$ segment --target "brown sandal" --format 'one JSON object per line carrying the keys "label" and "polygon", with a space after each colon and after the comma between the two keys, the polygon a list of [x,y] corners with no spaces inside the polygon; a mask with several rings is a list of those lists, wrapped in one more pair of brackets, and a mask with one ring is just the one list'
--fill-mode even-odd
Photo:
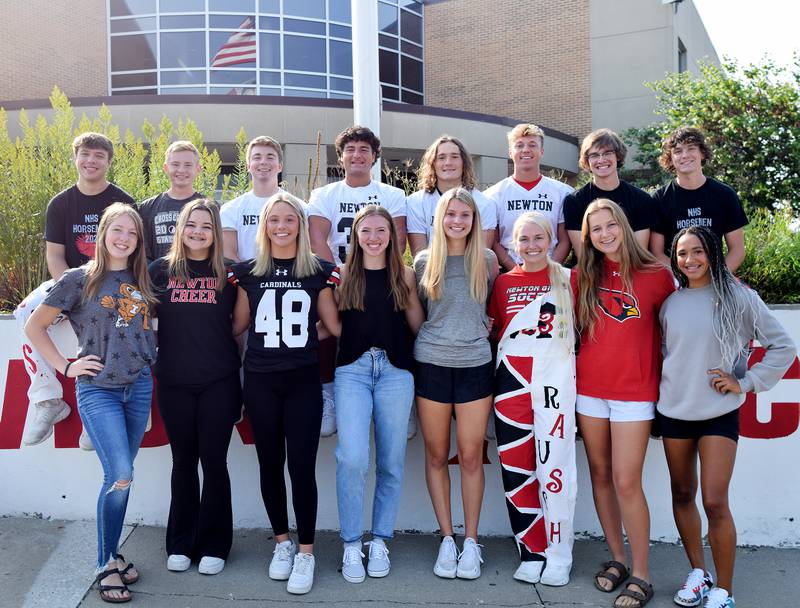
{"label": "brown sandal", "polygon": [[[109,603],[123,603],[131,601],[132,595],[126,585],[103,585],[101,581],[110,576],[116,574],[120,574],[119,570],[116,568],[105,570],[97,575],[95,580],[101,601],[102,600]],[[127,592],[128,596],[116,597],[109,593],[113,591],[118,591]]]}
{"label": "brown sandal", "polygon": [[[603,563],[603,569],[595,574],[594,579],[595,588],[603,592],[610,593],[617,589],[623,582],[629,578],[630,573],[627,567],[623,564],[615,560],[611,560]],[[598,582],[601,580],[608,580],[611,584],[611,588],[605,588]],[[614,573],[611,568],[617,569],[618,573]]]}
{"label": "brown sandal", "polygon": [[[614,608],[642,608],[651,600],[654,594],[652,584],[637,577],[631,577],[628,582],[625,589],[622,590],[613,603]],[[628,597],[634,599],[638,603],[630,604],[620,604],[619,600],[624,597]],[[641,590],[639,591],[628,588],[633,584]]]}
{"label": "brown sandal", "polygon": [[[131,585],[135,583],[139,580],[140,576],[138,571],[134,574],[128,574],[131,569],[135,568],[133,562],[128,562],[126,566],[122,570],[118,571],[122,580],[125,585]],[[121,560],[123,562],[127,561],[122,554],[117,554],[117,560]]]}

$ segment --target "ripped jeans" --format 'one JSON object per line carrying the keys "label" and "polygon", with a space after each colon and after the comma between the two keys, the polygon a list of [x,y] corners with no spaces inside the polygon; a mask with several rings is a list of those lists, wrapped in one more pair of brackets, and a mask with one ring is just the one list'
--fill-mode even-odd
{"label": "ripped jeans", "polygon": [[145,432],[150,412],[152,396],[152,376],[149,368],[144,368],[137,379],[132,383],[112,388],[96,386],[88,382],[76,382],[76,391],[78,410],[83,424],[91,439],[103,469],[104,477],[97,504],[98,570],[102,570],[109,561],[116,558],[133,475],[133,463]]}

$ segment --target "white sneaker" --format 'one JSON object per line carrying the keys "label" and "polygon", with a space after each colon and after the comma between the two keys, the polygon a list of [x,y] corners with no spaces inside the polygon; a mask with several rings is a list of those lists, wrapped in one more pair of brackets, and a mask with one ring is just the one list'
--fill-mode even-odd
{"label": "white sneaker", "polygon": [[407,440],[411,440],[416,436],[418,431],[418,427],[416,411],[416,407],[412,401],[412,408],[411,406],[409,417],[407,429]]}
{"label": "white sneaker", "polygon": [[191,560],[188,556],[179,554],[173,554],[168,556],[167,567],[168,571],[181,572],[188,570],[191,564]]}
{"label": "white sneaker", "polygon": [[313,554],[307,553],[297,553],[294,559],[294,563],[287,585],[287,592],[294,594],[304,594],[309,592],[313,586],[315,561]]}
{"label": "white sneaker", "polygon": [[91,440],[84,426],[78,441],[80,449],[87,451],[94,451],[95,449]]}
{"label": "white sneaker", "polygon": [[60,398],[46,400],[33,404],[34,411],[34,415],[26,430],[22,440],[24,445],[32,446],[43,442],[52,435],[54,425],[69,416],[71,409],[69,405]]}
{"label": "white sneaker", "polygon": [[728,591],[722,588],[716,587],[710,590],[706,596],[704,605],[704,608],[735,608],[735,602],[733,597],[729,596]]}
{"label": "white sneaker", "polygon": [[439,577],[451,579],[456,578],[458,563],[458,551],[454,540],[452,536],[445,536],[441,542],[436,562],[434,568],[434,574]]}
{"label": "white sneaker", "polygon": [[552,564],[548,562],[542,572],[540,582],[545,585],[556,587],[564,586],[568,584],[571,570],[571,564]]}
{"label": "white sneaker", "polygon": [[522,561],[513,576],[513,579],[529,583],[540,583],[541,573],[544,566],[544,561]]}
{"label": "white sneaker", "polygon": [[289,579],[292,569],[294,558],[297,552],[297,545],[291,540],[287,540],[276,544],[269,567],[268,574],[270,579],[283,581]]}
{"label": "white sneaker", "polygon": [[198,571],[200,574],[209,575],[216,575],[222,571],[225,565],[225,560],[217,557],[203,556],[200,561]]}
{"label": "white sneaker", "polygon": [[710,574],[699,568],[695,568],[689,572],[686,580],[681,589],[677,591],[673,598],[675,604],[688,607],[699,606],[713,586],[713,580]]}
{"label": "white sneaker", "polygon": [[481,547],[474,538],[465,538],[463,548],[458,558],[457,577],[463,579],[477,579],[481,574],[481,568],[480,564],[484,562],[481,555]]}
{"label": "white sneaker", "polygon": [[362,560],[364,555],[357,546],[351,544],[345,545],[342,562],[342,574],[345,580],[351,583],[360,583],[364,581],[366,576]]}
{"label": "white sneaker", "polygon": [[367,572],[370,577],[377,578],[381,578],[387,576],[390,570],[390,561],[388,557],[389,552],[383,540],[379,538],[373,538],[373,540],[367,543],[369,546],[369,556],[367,568]]}
{"label": "white sneaker", "polygon": [[333,383],[327,383],[322,385],[323,408],[320,435],[323,437],[327,437],[336,433],[335,401],[334,396]]}

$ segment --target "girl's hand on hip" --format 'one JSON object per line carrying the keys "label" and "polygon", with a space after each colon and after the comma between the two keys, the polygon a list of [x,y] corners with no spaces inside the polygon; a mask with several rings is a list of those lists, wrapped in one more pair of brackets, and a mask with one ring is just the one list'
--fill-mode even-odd
{"label": "girl's hand on hip", "polygon": [[67,377],[75,378],[82,375],[95,376],[104,368],[104,366],[98,355],[87,355],[72,362],[67,370]]}
{"label": "girl's hand on hip", "polygon": [[711,381],[711,386],[718,392],[724,394],[731,392],[735,394],[741,394],[742,392],[741,388],[737,379],[731,374],[726,373],[716,367],[715,369],[708,370],[707,373],[712,376]]}

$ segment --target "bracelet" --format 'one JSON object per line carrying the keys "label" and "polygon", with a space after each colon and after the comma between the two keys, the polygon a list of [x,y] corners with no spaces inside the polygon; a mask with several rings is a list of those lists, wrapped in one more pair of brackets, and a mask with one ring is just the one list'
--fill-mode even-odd
{"label": "bracelet", "polygon": [[68,377],[68,371],[73,362],[72,361],[68,361],[67,364],[64,369],[63,373],[64,377]]}

